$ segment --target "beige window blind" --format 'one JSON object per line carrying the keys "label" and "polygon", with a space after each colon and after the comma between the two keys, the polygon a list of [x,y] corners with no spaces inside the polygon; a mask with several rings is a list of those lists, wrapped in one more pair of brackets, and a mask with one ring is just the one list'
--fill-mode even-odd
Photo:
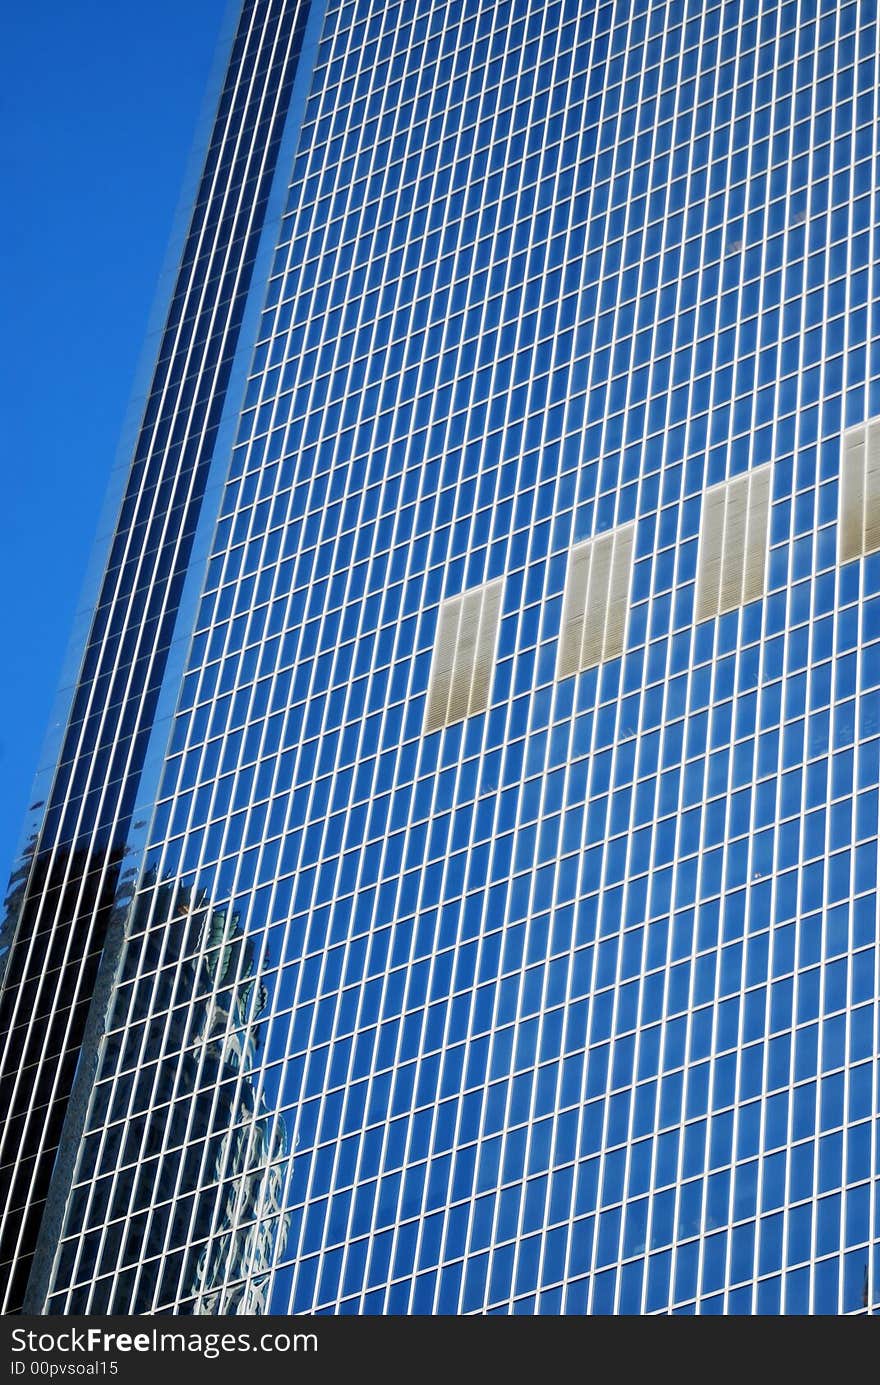
{"label": "beige window blind", "polygon": [[715,617],[763,596],[765,589],[771,489],[771,466],[764,465],[711,488],[704,495],[697,568],[695,618],[698,622]]}
{"label": "beige window blind", "polygon": [[600,535],[579,545],[571,551],[567,570],[557,671],[558,678],[567,677],[621,655],[624,647],[633,557],[635,525],[631,523]]}
{"label": "beige window blind", "polygon": [[851,428],[844,434],[841,473],[840,518],[840,557],[842,562],[852,561],[880,549],[880,417]]}
{"label": "beige window blind", "polygon": [[425,724],[426,733],[448,726],[486,709],[488,705],[503,593],[503,579],[499,579],[446,600],[441,606],[427,701]]}

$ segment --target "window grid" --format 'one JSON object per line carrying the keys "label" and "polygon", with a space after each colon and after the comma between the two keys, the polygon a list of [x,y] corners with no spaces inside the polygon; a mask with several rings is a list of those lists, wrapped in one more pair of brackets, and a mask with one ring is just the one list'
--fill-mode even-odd
{"label": "window grid", "polygon": [[[862,1133],[876,1109],[874,991],[854,991],[873,954],[878,729],[879,654],[868,619],[880,562],[837,566],[841,435],[879,412],[873,303],[855,209],[876,144],[876,102],[858,64],[874,63],[875,19],[856,30],[856,8],[743,6],[740,13],[663,5],[378,6],[328,6],[312,91],[169,756],[95,1103],[79,1188],[93,1193],[100,1168],[125,1181],[102,1091],[117,1091],[127,1130],[140,1118],[137,1076],[153,1042],[146,1025],[123,1061],[146,1006],[166,1036],[161,1082],[191,1080],[152,940],[157,928],[192,1032],[202,1013],[186,969],[204,964],[204,941],[176,955],[160,880],[239,916],[267,1002],[226,1016],[225,1051],[254,1046],[254,1071],[235,1077],[235,1128],[272,1151],[259,1194],[204,1142],[186,1232],[168,1227],[136,1284],[118,1255],[109,1292],[71,1208],[63,1246],[79,1247],[81,1271],[55,1275],[52,1310],[179,1308],[195,1301],[186,1247],[221,1246],[229,1205],[248,1209],[241,1228],[264,1227],[268,1252],[249,1276],[231,1252],[216,1291],[264,1311],[473,1312],[860,1311],[865,1265],[876,1298],[874,1164]],[[423,736],[435,633],[457,594],[505,582],[487,708]],[[633,542],[625,643],[573,678],[558,675],[568,565],[579,547],[624,532]],[[766,583],[698,625],[699,543],[712,490],[768,481]],[[155,1224],[184,1198],[185,1153],[221,1100],[213,1090],[208,1111],[166,1136],[153,1187]]]}

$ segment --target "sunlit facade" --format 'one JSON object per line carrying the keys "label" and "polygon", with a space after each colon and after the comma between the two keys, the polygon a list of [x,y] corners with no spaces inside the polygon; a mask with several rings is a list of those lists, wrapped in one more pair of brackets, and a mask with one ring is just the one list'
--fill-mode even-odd
{"label": "sunlit facade", "polygon": [[[133,883],[116,897],[65,1120],[72,1153],[56,1163],[25,1302],[51,1313],[866,1313],[880,1302],[877,1189],[877,855],[880,760],[880,308],[878,19],[875,1],[649,0],[269,0],[253,7],[298,30],[300,47],[266,222],[212,452],[174,637],[181,651],[163,669],[125,847]],[[143,542],[124,509],[117,534]]]}

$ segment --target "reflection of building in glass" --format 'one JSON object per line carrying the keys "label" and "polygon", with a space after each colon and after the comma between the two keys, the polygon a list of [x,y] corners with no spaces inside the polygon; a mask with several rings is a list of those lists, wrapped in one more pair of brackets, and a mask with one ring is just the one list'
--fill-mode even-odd
{"label": "reflection of building in glass", "polygon": [[[113,1008],[98,1065],[93,1100],[85,1120],[82,1154],[74,1170],[71,1214],[93,1229],[87,1240],[86,1277],[126,1285],[132,1311],[149,1312],[158,1296],[176,1299],[178,1312],[264,1312],[268,1275],[283,1226],[280,1192],[288,1161],[284,1124],[273,1117],[258,1086],[261,1041],[258,1035],[267,993],[255,980],[253,944],[242,933],[237,916],[214,908],[187,889],[147,878],[133,910],[129,940],[124,947]],[[121,1031],[116,1024],[124,1015],[147,1013],[146,989],[163,1020]],[[117,1151],[117,1174],[92,1185],[88,1180],[96,1156],[106,1160],[109,1148]],[[165,1256],[168,1237],[185,1228],[187,1251],[184,1255]]]}
{"label": "reflection of building in glass", "polygon": [[[277,176],[205,483],[174,648],[136,709],[154,728],[133,814],[145,833],[122,833],[140,882],[124,936],[109,928],[58,1157],[26,1299],[37,1312],[216,1311],[407,1313],[864,1313],[880,1306],[880,1206],[876,1197],[877,863],[880,780],[880,250],[876,237],[878,18],[868,0],[248,0],[246,32],[301,34],[299,74],[283,114]],[[167,537],[193,518],[163,486],[137,471],[131,484]],[[161,569],[172,559],[125,504],[119,533]],[[135,714],[97,673],[92,687],[109,738]],[[122,794],[119,766],[86,743],[75,781],[93,773]],[[60,998],[71,979],[54,952],[48,968]],[[244,146],[265,138],[237,107]],[[232,255],[240,233],[209,217]],[[9,1135],[24,1167],[30,1135]]]}
{"label": "reflection of building in glass", "polygon": [[222,1093],[238,1073],[242,1074],[235,1088],[236,1107],[229,1111],[228,1129],[222,1133],[213,1169],[214,1180],[225,1190],[218,1206],[214,1208],[209,1240],[198,1261],[196,1311],[209,1314],[266,1312],[269,1274],[276,1255],[278,1238],[283,1238],[287,1219],[281,1215],[286,1146],[284,1125],[267,1110],[264,1097],[255,1090],[253,1075],[261,1057],[253,1034],[266,1005],[266,991],[258,985],[254,992],[253,944],[243,937],[234,914],[228,926],[225,914],[212,910],[208,915],[205,964],[213,984],[211,1007],[203,1038],[217,1064],[214,1080]]}

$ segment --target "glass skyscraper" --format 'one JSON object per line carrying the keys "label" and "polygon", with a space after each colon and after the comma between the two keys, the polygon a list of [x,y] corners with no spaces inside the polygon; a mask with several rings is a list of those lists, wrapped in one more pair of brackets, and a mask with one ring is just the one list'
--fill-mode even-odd
{"label": "glass skyscraper", "polygon": [[1,1232],[6,1311],[77,1313],[867,1313],[880,1306],[877,862],[880,760],[880,45],[875,0],[245,0],[234,31],[153,378],[148,384],[45,792],[14,875],[3,939]]}

